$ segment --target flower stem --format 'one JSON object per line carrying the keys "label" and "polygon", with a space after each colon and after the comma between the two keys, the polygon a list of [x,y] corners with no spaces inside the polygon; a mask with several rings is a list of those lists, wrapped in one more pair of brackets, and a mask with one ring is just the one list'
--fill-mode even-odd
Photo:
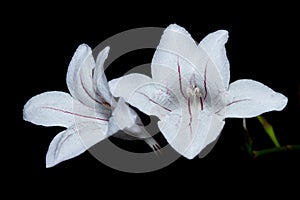
{"label": "flower stem", "polygon": [[243,126],[244,130],[243,133],[245,145],[247,152],[251,157],[253,157],[253,153],[252,144],[253,143],[252,139],[249,134],[246,123],[246,119],[244,117],[243,119]]}
{"label": "flower stem", "polygon": [[272,153],[284,151],[291,150],[300,150],[300,145],[285,145],[287,146],[283,146],[272,148],[260,150],[255,151],[254,149],[253,154],[253,158],[256,158],[260,156]]}

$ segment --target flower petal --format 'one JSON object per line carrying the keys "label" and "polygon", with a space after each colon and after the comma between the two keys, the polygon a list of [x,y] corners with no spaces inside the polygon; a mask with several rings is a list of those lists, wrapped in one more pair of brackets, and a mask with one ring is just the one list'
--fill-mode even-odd
{"label": "flower petal", "polygon": [[56,135],[50,144],[46,157],[46,166],[47,168],[52,167],[63,161],[70,159],[79,155],[85,151],[86,149],[84,145],[82,143],[80,137],[76,132],[74,129],[68,129],[64,131],[63,131]]}
{"label": "flower petal", "polygon": [[111,47],[106,47],[98,54],[94,71],[94,78],[93,76],[94,82],[94,89],[101,99],[105,100],[108,104],[112,100],[112,96],[109,90],[109,89],[106,77],[104,71],[103,66],[106,59],[107,59],[110,48]]}
{"label": "flower petal", "polygon": [[112,94],[116,97],[122,97],[127,101],[129,100],[133,92],[134,92],[141,86],[152,82],[152,79],[149,77],[142,74],[139,74],[135,73],[133,74],[125,75],[125,76],[109,81],[109,87]]}
{"label": "flower petal", "polygon": [[137,108],[143,112],[148,115],[153,115],[157,116],[161,118],[173,109],[175,109],[179,104],[177,100],[174,95],[168,88],[157,83],[152,82],[151,78],[141,74],[130,74],[117,79],[115,79],[109,82],[109,86],[111,91],[114,96],[119,97],[123,97],[126,102]]}
{"label": "flower petal", "polygon": [[219,30],[217,31],[209,34],[200,42],[199,47],[203,48],[208,55],[216,66],[220,74],[223,81],[223,83],[226,89],[228,88],[230,76],[229,66],[229,62],[226,55],[225,43],[227,42],[228,38],[228,32],[225,30]]}
{"label": "flower petal", "polygon": [[93,57],[91,48],[85,44],[81,44],[77,49],[73,56],[68,68],[67,77],[67,85],[71,94],[74,98],[78,100],[85,105],[89,106],[89,107],[97,110],[108,109],[102,101],[102,99],[97,96],[94,89],[93,76],[93,72],[95,65],[95,61]]}
{"label": "flower petal", "polygon": [[46,168],[52,167],[63,161],[76,157],[95,144],[101,141],[106,138],[105,133],[107,129],[107,125],[96,123],[88,122],[90,123],[79,123],[68,129],[56,135],[50,144],[46,157]]}
{"label": "flower petal", "polygon": [[[68,114],[65,112],[60,112],[59,110],[72,111],[73,99],[69,94],[63,92],[59,92],[53,91],[55,92],[47,92],[37,95],[33,97],[25,104],[23,112],[23,116],[24,120],[31,122],[38,125],[51,126],[59,126],[68,127],[75,123],[74,122],[73,116]],[[54,108],[56,109],[49,109]]]}
{"label": "flower petal", "polygon": [[78,82],[80,69],[83,67],[89,68],[91,70],[86,70],[88,71],[92,70],[92,69],[95,65],[95,62],[93,57],[91,48],[87,45],[85,44],[81,44],[76,50],[72,58],[68,68],[66,82],[67,80],[67,85],[70,92],[72,96],[77,98],[77,89]]}
{"label": "flower petal", "polygon": [[212,149],[216,143],[225,124],[224,120],[222,120],[222,118],[216,115],[213,115],[211,126],[210,125],[209,131],[205,140],[203,144],[202,149],[199,155],[200,158],[202,158],[206,156]]}
{"label": "flower petal", "polygon": [[192,121],[190,121],[190,117],[188,113],[184,111],[176,110],[167,115],[164,120],[158,122],[159,128],[166,139],[171,146],[179,153],[188,159],[192,159],[201,152],[206,145],[206,143],[213,139],[215,137],[208,137],[209,132],[212,126],[214,126],[214,118],[210,112],[205,110],[200,112],[193,116]]}
{"label": "flower petal", "polygon": [[259,82],[251,80],[244,79],[240,80],[234,82],[230,84],[229,89],[229,93],[227,97],[227,102],[225,114],[225,117],[230,118],[230,117],[235,118],[233,117],[242,118],[248,118],[257,116],[263,113],[275,110],[278,111],[282,110],[286,106],[288,98],[283,95],[274,91],[270,88],[263,84]]}
{"label": "flower petal", "polygon": [[[134,126],[137,118],[137,114],[131,109],[129,107],[125,102],[123,98],[120,98],[115,107],[112,113],[112,117],[110,119],[110,126],[115,127],[117,128],[111,129],[109,130],[125,130],[130,128]],[[111,135],[115,132],[110,132],[109,135]],[[134,131],[136,130],[131,130]]]}
{"label": "flower petal", "polygon": [[90,120],[95,121],[100,121],[104,123],[107,123],[110,113],[100,113],[87,107],[71,97],[68,93],[55,91],[47,92],[37,95],[33,97],[25,104],[23,112],[23,116],[24,120],[31,122],[38,125],[49,126],[56,126],[69,127],[78,121],[86,121]]}
{"label": "flower petal", "polygon": [[[151,67],[153,80],[167,86],[167,87],[172,88],[172,90],[179,99],[182,95],[186,100],[186,89],[192,87],[192,85],[196,85],[200,90],[203,97],[211,97],[205,101],[215,103],[217,102],[212,100],[219,96],[220,91],[226,91],[220,73],[212,60],[208,55],[203,48],[199,48],[189,34],[182,28],[176,25],[170,25],[164,32],[153,58]],[[216,110],[220,108],[216,105],[212,105]]]}
{"label": "flower petal", "polygon": [[115,133],[119,130],[120,130],[124,131],[116,136],[120,138],[132,140],[135,139],[143,139],[153,150],[158,149],[156,148],[160,146],[158,144],[152,137],[151,139],[151,134],[145,129],[137,113],[126,104],[123,98],[120,98],[113,112],[109,122],[108,133],[109,136],[114,134]]}
{"label": "flower petal", "polygon": [[[191,72],[197,71],[197,65],[204,66],[206,60],[203,56],[207,57],[205,52],[201,53],[192,37],[185,29],[175,24],[172,24],[166,28],[161,38],[160,42],[154,55],[152,61],[151,69],[152,75],[153,80],[164,84],[166,82],[171,82],[175,78],[172,76],[167,76],[165,73],[162,78],[161,66],[164,66],[170,68],[175,72],[179,71],[178,70],[178,65],[181,65],[182,69],[181,71],[187,74],[187,78],[183,75],[181,76],[189,80]],[[185,65],[189,65],[186,68]]]}

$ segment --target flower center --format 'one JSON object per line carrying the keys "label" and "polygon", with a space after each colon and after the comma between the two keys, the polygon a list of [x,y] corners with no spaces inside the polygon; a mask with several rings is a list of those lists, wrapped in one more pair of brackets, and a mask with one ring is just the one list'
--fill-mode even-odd
{"label": "flower center", "polygon": [[191,89],[190,87],[187,87],[186,89],[186,93],[188,97],[192,97],[196,98],[197,97],[201,97],[200,89],[196,86],[198,85],[192,85]]}
{"label": "flower center", "polygon": [[198,103],[200,103],[201,110],[203,110],[203,101],[202,96],[200,90],[200,89],[197,85],[193,84],[191,87],[187,87],[186,89],[187,99],[189,102],[190,104],[191,102],[193,106],[197,107]]}

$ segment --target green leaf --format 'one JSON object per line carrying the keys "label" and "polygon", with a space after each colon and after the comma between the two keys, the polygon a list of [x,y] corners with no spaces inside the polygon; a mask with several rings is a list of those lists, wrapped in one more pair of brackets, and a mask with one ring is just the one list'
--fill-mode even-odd
{"label": "green leaf", "polygon": [[276,137],[275,133],[271,124],[262,116],[257,116],[257,117],[259,121],[262,125],[265,131],[269,136],[275,145],[276,147],[280,147],[280,145]]}

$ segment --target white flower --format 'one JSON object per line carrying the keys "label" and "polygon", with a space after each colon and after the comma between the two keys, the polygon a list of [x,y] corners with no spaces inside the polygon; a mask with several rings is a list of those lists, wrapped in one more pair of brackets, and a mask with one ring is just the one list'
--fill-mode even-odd
{"label": "white flower", "polygon": [[227,31],[221,30],[212,33],[207,36],[197,45],[188,32],[183,28],[175,24],[171,24],[164,32],[153,58],[151,68],[152,78],[141,74],[132,74],[110,81],[109,84],[112,94],[117,97],[124,97],[125,101],[136,107],[146,114],[158,116],[160,120],[158,124],[160,130],[170,145],[179,153],[187,158],[191,159],[198,155],[202,157],[208,153],[216,142],[225,123],[224,118],[250,118],[272,110],[281,110],[287,105],[287,98],[281,94],[275,92],[271,89],[263,84],[256,81],[247,79],[239,80],[229,84],[230,74],[229,67],[229,63],[227,59],[225,47],[228,37]]}
{"label": "white flower", "polygon": [[70,94],[63,92],[55,91],[47,92],[34,96],[25,104],[23,114],[23,119],[38,125],[49,126],[60,126],[68,128],[55,136],[50,145],[46,157],[46,167],[51,167],[65,160],[75,157],[82,153],[90,147],[115,133],[119,130],[129,131],[131,136],[137,137],[144,140],[154,149],[159,147],[153,138],[149,138],[145,129],[137,125],[139,119],[136,113],[120,98],[118,102],[114,101],[108,87],[108,84],[103,69],[103,65],[109,53],[109,47],[107,47],[99,53],[97,58],[96,63],[92,55],[92,51],[89,46],[82,44],[77,49],[69,65],[67,75],[67,84]]}

